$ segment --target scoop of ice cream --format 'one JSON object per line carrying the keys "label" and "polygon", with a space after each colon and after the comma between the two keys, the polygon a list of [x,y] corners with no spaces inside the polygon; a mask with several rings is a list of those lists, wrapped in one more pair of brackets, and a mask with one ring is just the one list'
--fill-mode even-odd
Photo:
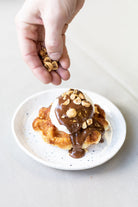
{"label": "scoop of ice cream", "polygon": [[68,134],[69,134],[69,132],[67,128],[66,127],[66,126],[60,124],[58,120],[57,119],[55,112],[56,107],[57,109],[58,103],[58,98],[56,98],[51,107],[50,114],[50,118],[53,125],[56,126],[59,131],[63,131]]}
{"label": "scoop of ice cream", "polygon": [[80,91],[75,89],[70,89],[70,90],[64,93],[54,101],[51,107],[50,116],[53,125],[54,125],[59,129],[57,130],[63,131],[69,134],[75,133],[76,132],[82,128],[83,129],[85,129],[92,124],[92,118],[94,111],[94,106],[90,98]]}

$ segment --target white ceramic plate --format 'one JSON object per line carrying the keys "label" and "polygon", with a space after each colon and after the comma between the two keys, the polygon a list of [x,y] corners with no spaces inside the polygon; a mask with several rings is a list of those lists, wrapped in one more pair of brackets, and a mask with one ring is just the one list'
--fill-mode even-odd
{"label": "white ceramic plate", "polygon": [[55,89],[53,90],[48,90],[34,95],[25,100],[18,108],[15,113],[12,122],[12,130],[16,141],[23,151],[35,160],[43,164],[54,168],[66,170],[81,170],[91,168],[100,165],[105,162],[112,158],[119,150],[123,144],[125,139],[126,133],[126,126],[125,121],[121,113],[115,105],[108,100],[102,96],[92,92],[84,90],[81,90],[84,92],[92,99],[94,103],[98,104],[105,110],[107,119],[110,123],[110,130],[105,133],[105,139],[104,143],[100,143],[97,145],[93,145],[87,149],[89,150],[84,157],[79,159],[74,159],[70,157],[67,150],[64,150],[46,143],[42,139],[39,134],[32,129],[32,124],[33,120],[37,117],[39,109],[42,107],[47,107],[53,102],[55,98],[68,89]]}

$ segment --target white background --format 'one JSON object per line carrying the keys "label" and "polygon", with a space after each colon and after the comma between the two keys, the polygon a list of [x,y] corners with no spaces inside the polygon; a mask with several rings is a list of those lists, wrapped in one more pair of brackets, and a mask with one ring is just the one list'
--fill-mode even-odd
{"label": "white background", "polygon": [[113,207],[130,206],[136,207],[138,202],[138,161],[137,156],[138,149],[137,144],[138,124],[138,105],[137,105],[138,91],[138,0],[87,0],[83,9],[73,21],[67,33],[67,44],[71,60],[71,78],[68,82],[63,82],[60,87],[74,87],[87,89],[101,94],[108,98],[119,107],[125,117],[127,125],[127,135],[125,143],[117,155],[111,160],[99,167],[89,170],[72,172],[57,170],[45,167],[28,157],[19,149],[14,140],[11,130],[11,120],[14,112],[18,105],[27,97],[37,92],[55,87],[51,85],[44,85],[37,80],[22,60],[19,50],[17,40],[14,22],[14,17],[19,8],[21,7],[22,1],[8,1],[0,0],[0,65],[1,69],[0,82],[0,124],[1,128],[0,139],[0,206],[3,207],[32,207],[51,206],[64,207],[77,206],[98,207],[109,206]]}

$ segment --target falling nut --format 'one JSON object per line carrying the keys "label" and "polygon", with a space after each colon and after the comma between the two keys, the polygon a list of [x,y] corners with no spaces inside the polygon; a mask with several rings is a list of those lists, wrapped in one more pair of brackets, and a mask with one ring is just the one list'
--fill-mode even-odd
{"label": "falling nut", "polygon": [[86,129],[87,127],[87,123],[85,122],[87,121],[83,122],[82,127],[82,129]]}
{"label": "falling nut", "polygon": [[72,93],[70,97],[71,100],[73,100],[78,96],[76,94]]}
{"label": "falling nut", "polygon": [[68,105],[70,103],[70,99],[68,99],[62,104],[64,105]]}
{"label": "falling nut", "polygon": [[71,108],[67,110],[66,114],[68,118],[72,118],[76,116],[77,114],[76,110],[73,108]]}
{"label": "falling nut", "polygon": [[78,96],[77,98],[73,100],[73,103],[77,105],[80,105],[81,104],[81,100]]}
{"label": "falling nut", "polygon": [[53,68],[52,63],[48,62],[45,62],[44,65],[47,69],[50,73],[51,72]]}
{"label": "falling nut", "polygon": [[81,99],[85,99],[84,95],[81,93],[79,93],[80,100]]}
{"label": "falling nut", "polygon": [[90,107],[90,103],[86,101],[82,101],[82,106],[89,107]]}
{"label": "falling nut", "polygon": [[57,70],[58,68],[58,63],[55,61],[52,62],[53,68],[53,70]]}
{"label": "falling nut", "polygon": [[89,126],[93,123],[92,119],[88,119],[87,122],[88,126]]}

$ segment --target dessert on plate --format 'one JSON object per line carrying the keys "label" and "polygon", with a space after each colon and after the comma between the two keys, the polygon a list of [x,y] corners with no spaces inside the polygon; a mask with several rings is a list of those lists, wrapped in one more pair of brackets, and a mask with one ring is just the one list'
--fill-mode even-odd
{"label": "dessert on plate", "polygon": [[93,103],[91,99],[85,94],[79,90],[75,89],[69,89],[69,90],[60,95],[49,107],[43,107],[39,110],[39,114],[37,118],[33,122],[32,126],[35,131],[39,131],[44,141],[55,146],[59,147],[63,149],[69,149],[69,155],[74,158],[80,158],[84,156],[87,148],[91,145],[96,144],[104,141],[103,136],[105,132],[109,127],[108,121],[106,119],[105,113],[103,109],[98,105]]}

